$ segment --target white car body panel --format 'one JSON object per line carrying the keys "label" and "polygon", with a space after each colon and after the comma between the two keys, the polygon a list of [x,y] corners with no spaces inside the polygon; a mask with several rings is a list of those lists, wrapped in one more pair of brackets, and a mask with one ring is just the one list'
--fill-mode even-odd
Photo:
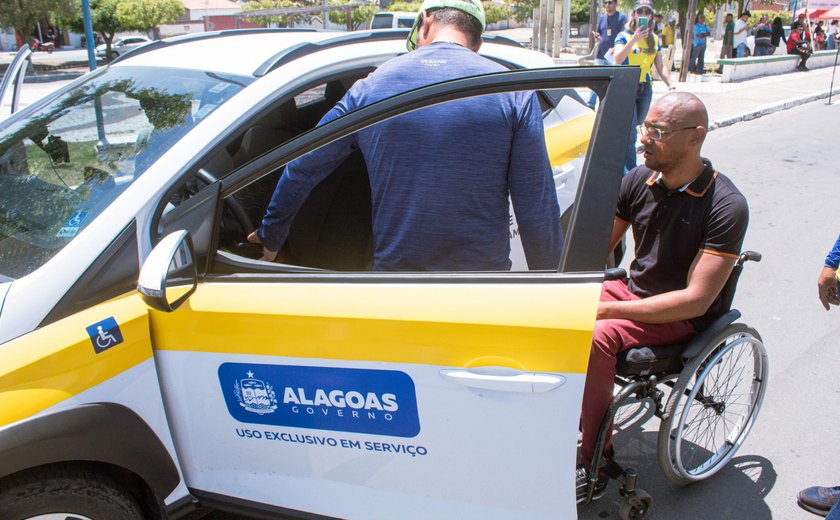
{"label": "white car body panel", "polygon": [[[578,409],[583,375],[567,373],[568,383],[544,394],[470,390],[442,378],[440,371],[453,367],[224,354],[158,351],[156,355],[162,384],[167,390],[165,400],[187,481],[194,488],[341,518],[377,519],[400,518],[465,518],[506,519],[575,518],[560,512],[574,511],[574,479],[567,462],[575,457],[574,429],[564,428],[562,414],[547,414],[543,411]],[[241,423],[231,417],[222,395],[235,392],[233,386],[220,388],[219,367],[226,362],[247,365],[260,377],[259,368],[267,365],[335,367],[402,371],[415,383],[421,431],[416,437],[408,438]],[[376,450],[375,442],[422,448],[425,454],[387,453]],[[452,465],[457,460],[487,460],[486,465],[471,467]],[[318,437],[314,445],[277,439],[282,434],[284,439],[301,439],[304,435]],[[501,468],[517,473],[501,479],[492,477]],[[551,439],[552,450],[545,450],[545,439]],[[274,387],[279,400],[283,391]],[[513,489],[510,482],[522,483]],[[540,464],[521,464],[529,460]]]}

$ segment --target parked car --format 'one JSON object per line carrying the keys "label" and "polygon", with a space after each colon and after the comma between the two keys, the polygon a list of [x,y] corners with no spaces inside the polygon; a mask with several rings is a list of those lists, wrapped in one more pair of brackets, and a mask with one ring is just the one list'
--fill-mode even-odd
{"label": "parked car", "polygon": [[[133,49],[151,42],[152,40],[144,36],[132,36],[128,37],[118,37],[113,40],[111,48],[112,58],[115,58]],[[106,48],[106,44],[101,44],[96,47],[96,54],[97,58],[105,58]]]}
{"label": "parked car", "polygon": [[[317,122],[352,85],[387,60],[404,53],[406,31],[337,33],[287,30],[253,30],[202,34],[154,42],[82,77],[0,123],[0,512],[17,519],[44,515],[127,519],[177,517],[196,505],[268,514],[358,518],[575,518],[575,450],[582,389],[627,140],[632,99],[621,95],[634,89],[639,74],[631,68],[556,68],[548,57],[499,38],[487,38],[480,51],[510,71],[456,80],[410,92],[355,111],[315,129]],[[430,105],[512,90],[536,90],[543,110],[548,147],[567,224],[565,252],[557,271],[370,273],[370,194],[364,162],[357,157],[341,165],[315,190],[296,217],[280,263],[264,262],[245,238],[258,222],[286,163],[352,132]],[[598,117],[582,103],[578,90],[592,87],[601,93]]]}
{"label": "parked car", "polygon": [[375,14],[371,20],[370,29],[387,29],[412,28],[418,13],[404,12],[380,12]]}

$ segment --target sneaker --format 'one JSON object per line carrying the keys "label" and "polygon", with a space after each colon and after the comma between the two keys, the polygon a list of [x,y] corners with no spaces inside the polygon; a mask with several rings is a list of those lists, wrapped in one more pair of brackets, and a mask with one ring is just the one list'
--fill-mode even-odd
{"label": "sneaker", "polygon": [[840,486],[830,487],[823,487],[815,486],[801,490],[798,494],[798,505],[809,512],[825,517],[837,501],[840,496]]}
{"label": "sneaker", "polygon": [[[588,480],[588,474],[583,464],[579,464],[576,469],[575,473],[576,479],[576,489],[577,503],[581,503],[586,499]],[[600,498],[605,494],[609,478],[605,473],[601,472],[600,471],[598,479],[596,482],[592,500],[596,500]]]}

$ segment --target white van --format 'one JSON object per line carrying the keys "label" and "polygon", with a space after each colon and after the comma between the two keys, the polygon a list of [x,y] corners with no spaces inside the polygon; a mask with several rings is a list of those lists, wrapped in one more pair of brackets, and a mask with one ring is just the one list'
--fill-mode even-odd
{"label": "white van", "polygon": [[371,21],[370,29],[381,29],[412,28],[418,13],[404,12],[379,12],[374,15]]}

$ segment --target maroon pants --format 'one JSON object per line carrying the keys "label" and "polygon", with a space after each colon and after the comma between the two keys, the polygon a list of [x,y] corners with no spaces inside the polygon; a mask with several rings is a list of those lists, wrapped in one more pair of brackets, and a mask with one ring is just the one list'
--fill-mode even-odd
{"label": "maroon pants", "polygon": [[[682,342],[692,337],[695,333],[694,328],[688,320],[661,324],[649,324],[623,319],[598,319],[595,324],[583,397],[581,420],[582,426],[582,461],[588,470],[593,455],[600,425],[613,395],[614,378],[616,373],[616,357],[619,352],[639,346],[651,346]],[[612,280],[604,282],[601,295],[601,301],[621,301],[636,300],[640,298],[629,291],[625,280]],[[611,444],[612,426],[607,433],[605,451],[609,449]]]}

